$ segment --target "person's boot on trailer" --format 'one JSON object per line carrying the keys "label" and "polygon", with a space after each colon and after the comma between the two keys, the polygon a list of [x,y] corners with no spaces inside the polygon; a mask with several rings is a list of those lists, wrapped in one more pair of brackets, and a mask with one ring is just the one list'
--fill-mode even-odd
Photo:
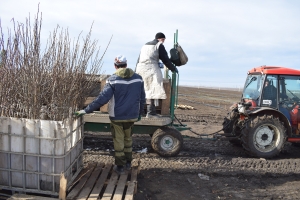
{"label": "person's boot on trailer", "polygon": [[[159,118],[162,116],[158,115],[157,115],[154,102],[154,99],[151,99],[150,102],[147,100],[147,113],[146,118]],[[149,103],[151,104],[148,104]]]}

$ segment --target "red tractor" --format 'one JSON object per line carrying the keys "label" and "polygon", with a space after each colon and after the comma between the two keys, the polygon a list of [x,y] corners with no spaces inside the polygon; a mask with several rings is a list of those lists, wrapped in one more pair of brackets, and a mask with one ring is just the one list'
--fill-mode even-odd
{"label": "red tractor", "polygon": [[232,110],[225,119],[223,125],[224,133],[231,143],[241,144],[248,154],[255,157],[268,158],[274,157],[280,153],[286,143],[289,142],[299,145],[300,141],[300,113],[299,109],[300,103],[300,70],[291,69],[282,67],[262,66],[250,70],[247,76],[241,100],[242,101],[232,106]]}

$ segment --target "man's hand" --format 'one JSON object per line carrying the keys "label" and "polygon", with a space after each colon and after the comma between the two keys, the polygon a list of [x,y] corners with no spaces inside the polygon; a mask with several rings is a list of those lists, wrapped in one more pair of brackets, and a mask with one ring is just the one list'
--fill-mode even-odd
{"label": "man's hand", "polygon": [[83,110],[79,110],[81,111],[77,111],[73,114],[77,117],[79,117],[87,113]]}

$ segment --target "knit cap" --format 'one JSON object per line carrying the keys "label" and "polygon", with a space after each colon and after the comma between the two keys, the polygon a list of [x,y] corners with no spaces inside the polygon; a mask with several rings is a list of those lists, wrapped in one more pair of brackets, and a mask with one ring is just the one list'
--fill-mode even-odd
{"label": "knit cap", "polygon": [[164,34],[160,32],[155,35],[155,39],[166,38]]}

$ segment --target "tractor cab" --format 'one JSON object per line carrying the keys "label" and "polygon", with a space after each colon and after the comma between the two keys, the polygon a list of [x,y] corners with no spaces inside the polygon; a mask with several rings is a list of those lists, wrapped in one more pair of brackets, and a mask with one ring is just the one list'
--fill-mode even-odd
{"label": "tractor cab", "polygon": [[236,144],[242,144],[245,150],[252,156],[269,158],[278,154],[286,141],[296,143],[300,143],[300,114],[299,110],[300,102],[300,70],[288,69],[290,68],[262,66],[250,70],[247,75],[241,99],[241,101],[233,106],[229,117],[225,118],[223,125],[225,134],[230,138],[229,141]]}
{"label": "tractor cab", "polygon": [[258,110],[266,110],[273,109],[279,111],[286,119],[290,124],[292,128],[292,134],[299,134],[298,125],[298,120],[300,124],[300,111],[298,115],[298,110],[300,103],[300,75],[271,74],[253,73],[249,73],[246,79],[241,101],[244,105],[249,114],[254,111],[258,112]]}

